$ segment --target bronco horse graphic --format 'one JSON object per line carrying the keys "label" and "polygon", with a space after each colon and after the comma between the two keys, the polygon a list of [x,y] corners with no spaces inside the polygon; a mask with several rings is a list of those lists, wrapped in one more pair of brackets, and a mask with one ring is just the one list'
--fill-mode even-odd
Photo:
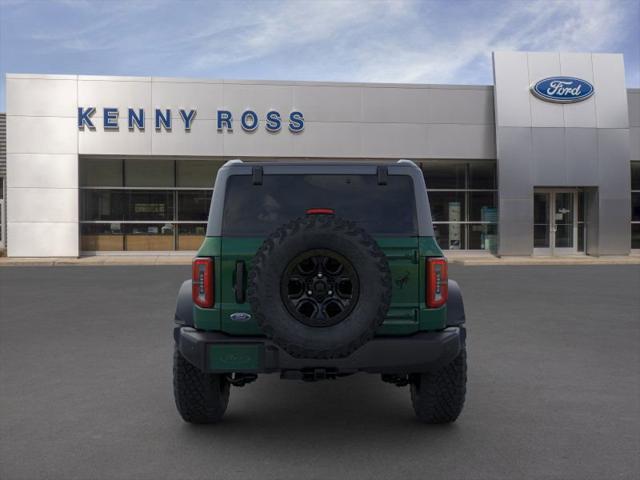
{"label": "bronco horse graphic", "polygon": [[399,287],[397,288],[403,289],[406,284],[408,283],[409,279],[409,273],[407,270],[403,276],[395,280],[395,284]]}

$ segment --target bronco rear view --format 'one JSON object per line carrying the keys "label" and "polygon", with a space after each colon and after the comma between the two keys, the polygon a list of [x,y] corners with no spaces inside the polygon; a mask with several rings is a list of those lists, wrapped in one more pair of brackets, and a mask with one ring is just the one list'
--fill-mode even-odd
{"label": "bronco rear view", "polygon": [[418,418],[427,423],[455,422],[463,407],[466,389],[466,344],[465,317],[460,288],[447,276],[447,263],[435,240],[425,183],[421,170],[413,163],[404,159],[394,163],[247,163],[235,160],[226,163],[217,174],[205,240],[193,262],[191,279],[184,282],[179,292],[175,317],[174,391],[177,408],[185,422],[212,423],[219,421],[226,411],[231,386],[243,386],[265,373],[279,373],[281,378],[311,381],[341,377],[360,372],[380,374],[383,381],[410,388],[413,407]]}

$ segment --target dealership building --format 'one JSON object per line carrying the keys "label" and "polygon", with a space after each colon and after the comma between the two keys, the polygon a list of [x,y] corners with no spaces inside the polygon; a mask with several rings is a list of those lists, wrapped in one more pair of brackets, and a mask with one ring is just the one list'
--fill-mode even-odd
{"label": "dealership building", "polygon": [[[149,253],[190,254],[197,249],[204,235],[216,171],[229,159],[248,161],[382,161],[412,160],[424,171],[437,239],[443,249],[500,255],[626,255],[640,250],[640,89],[626,88],[623,58],[621,54],[500,52],[493,53],[493,86],[213,80],[175,78],[18,74],[6,75],[6,116],[0,115],[1,244],[9,257],[76,257],[81,255]],[[6,160],[4,140],[6,119]]]}

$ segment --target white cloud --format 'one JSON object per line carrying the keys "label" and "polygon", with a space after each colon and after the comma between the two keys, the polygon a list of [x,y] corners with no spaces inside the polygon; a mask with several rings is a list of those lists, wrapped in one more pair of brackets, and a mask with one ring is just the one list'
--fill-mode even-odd
{"label": "white cloud", "polygon": [[[63,56],[75,71],[87,73],[87,64],[73,65],[73,58],[91,59],[101,72],[110,73],[224,77],[426,83],[491,83],[490,51],[497,50],[583,51],[619,51],[626,46],[627,60],[638,69],[640,37],[631,47],[620,42],[620,37],[638,36],[638,27],[631,17],[638,16],[640,0],[538,0],[509,2],[484,0],[463,2],[442,0],[342,0],[236,1],[232,2],[198,1],[181,2],[140,0],[109,2],[59,0],[46,10],[39,7],[42,3],[15,0],[0,21],[0,31],[22,22],[23,27],[14,27],[15,33],[6,38],[35,58]],[[627,74],[638,82],[640,72]]]}
{"label": "white cloud", "polygon": [[[273,55],[286,55],[296,59],[291,74],[295,76],[301,72],[319,79],[390,82],[441,83],[446,82],[461,83],[490,82],[490,52],[494,50],[595,51],[610,48],[619,35],[622,22],[636,4],[629,2],[623,4],[610,0],[518,1],[509,3],[500,1],[472,3],[481,18],[476,18],[473,13],[455,16],[463,4],[443,1],[420,2],[415,0],[367,2],[342,0],[326,2],[288,2],[263,8],[264,3],[253,3],[225,19],[224,42],[220,42],[220,32],[213,29],[195,33],[188,67],[198,71],[218,70],[234,65],[259,61]],[[483,61],[484,69],[475,71],[473,66]]]}
{"label": "white cloud", "polygon": [[[401,39],[386,39],[375,45],[363,45],[358,49],[359,67],[354,73],[357,78],[367,81],[392,82],[449,82],[460,83],[461,71],[479,60],[485,59],[488,67],[490,52],[496,50],[575,51],[596,51],[609,46],[619,34],[620,25],[626,13],[619,5],[609,1],[566,0],[561,2],[539,0],[534,2],[517,2],[509,4],[494,4],[493,17],[490,24],[474,22],[474,18],[466,18],[456,24],[457,28],[449,33],[448,37],[434,41],[429,37],[427,28],[421,32],[423,41],[416,45],[404,45]],[[464,82],[474,82],[467,71]]]}
{"label": "white cloud", "polygon": [[404,18],[408,2],[404,0],[373,0],[369,1],[345,0],[331,0],[327,1],[289,1],[277,6],[270,3],[268,9],[261,8],[265,3],[254,3],[244,11],[236,11],[234,16],[225,23],[225,40],[221,43],[219,31],[195,33],[195,38],[199,39],[214,38],[203,46],[206,52],[194,55],[193,64],[194,68],[210,68],[222,65],[247,61],[283,51],[295,53],[297,47],[306,45],[337,41],[339,36],[355,28],[365,26],[369,28],[381,19],[389,18],[396,19]]}

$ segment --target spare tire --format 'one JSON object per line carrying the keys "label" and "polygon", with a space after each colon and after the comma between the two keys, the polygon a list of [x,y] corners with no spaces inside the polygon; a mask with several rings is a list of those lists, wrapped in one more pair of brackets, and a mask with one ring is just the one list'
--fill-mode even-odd
{"label": "spare tire", "polygon": [[266,335],[293,356],[301,358],[336,358],[348,355],[372,338],[377,328],[383,321],[389,308],[392,293],[390,269],[385,254],[369,234],[353,222],[323,214],[296,219],[280,227],[266,239],[254,257],[249,275],[248,296],[254,317]]}

